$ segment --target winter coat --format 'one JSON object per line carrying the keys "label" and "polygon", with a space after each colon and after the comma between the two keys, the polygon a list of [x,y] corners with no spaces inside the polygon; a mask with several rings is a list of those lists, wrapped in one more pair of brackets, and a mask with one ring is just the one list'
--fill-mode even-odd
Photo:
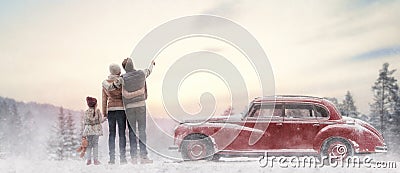
{"label": "winter coat", "polygon": [[[102,122],[102,115],[99,109],[96,109],[96,113],[94,114],[94,110],[95,112],[94,108],[88,108],[90,109],[86,110],[83,118],[84,124],[83,136],[95,135],[102,136],[103,134],[101,122]],[[94,115],[93,117],[93,113]]]}
{"label": "winter coat", "polygon": [[102,110],[103,114],[107,114],[108,111],[123,110],[124,110],[121,91],[122,89],[122,79],[120,76],[116,75],[109,75],[107,79],[103,81],[102,86]]}
{"label": "winter coat", "polygon": [[[141,107],[146,105],[145,101],[147,98],[146,78],[149,76],[152,70],[154,63],[148,68],[143,70],[135,70],[132,60],[129,57],[124,68],[126,72],[126,73],[122,75],[123,81],[122,79],[123,93],[123,103],[125,107],[125,109],[137,107]],[[130,93],[134,92],[133,93],[138,91],[140,89],[144,89],[144,94],[141,94],[132,98],[128,97],[125,95],[126,91]]]}
{"label": "winter coat", "polygon": [[[126,73],[122,75],[123,79],[124,88],[129,92],[133,92],[143,88],[145,84],[146,76],[145,72],[141,70],[135,70],[131,59],[128,59],[128,60],[125,67]],[[144,94],[128,99],[124,97],[123,98],[123,103],[126,105],[132,103],[143,101],[145,100],[145,95]]]}

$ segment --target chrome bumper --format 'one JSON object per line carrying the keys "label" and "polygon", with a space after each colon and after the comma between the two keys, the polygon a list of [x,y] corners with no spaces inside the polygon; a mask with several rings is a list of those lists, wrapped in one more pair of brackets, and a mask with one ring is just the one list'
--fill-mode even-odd
{"label": "chrome bumper", "polygon": [[384,146],[376,146],[375,148],[375,152],[380,153],[386,153],[388,150],[386,144],[382,145]]}

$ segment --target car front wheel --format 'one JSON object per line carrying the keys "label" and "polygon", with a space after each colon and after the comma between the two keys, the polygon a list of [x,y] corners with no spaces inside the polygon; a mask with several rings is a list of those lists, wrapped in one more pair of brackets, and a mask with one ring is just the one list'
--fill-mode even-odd
{"label": "car front wheel", "polygon": [[214,151],[213,144],[209,138],[205,136],[196,136],[189,139],[182,140],[181,149],[182,158],[185,160],[200,160],[204,159],[211,160],[213,157]]}

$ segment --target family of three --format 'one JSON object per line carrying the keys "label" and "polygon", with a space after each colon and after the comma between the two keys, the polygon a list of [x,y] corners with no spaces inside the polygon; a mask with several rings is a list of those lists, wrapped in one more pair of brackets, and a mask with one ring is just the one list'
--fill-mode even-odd
{"label": "family of three", "polygon": [[[88,142],[86,154],[87,165],[92,164],[92,158],[95,165],[100,164],[98,157],[98,142],[99,136],[103,135],[101,123],[108,120],[109,130],[109,137],[108,142],[110,159],[108,164],[115,164],[115,144],[117,128],[118,126],[120,164],[127,164],[126,153],[126,135],[124,134],[128,125],[129,133],[130,155],[132,164],[137,164],[139,160],[143,164],[153,162],[149,159],[146,144],[146,101],[147,96],[146,79],[152,71],[154,64],[154,60],[147,69],[141,70],[135,70],[132,58],[127,58],[122,62],[122,66],[126,73],[121,76],[121,68],[116,64],[109,65],[110,74],[107,79],[102,82],[102,112],[97,107],[97,100],[91,97],[87,97],[87,104],[89,108],[85,111],[84,120],[84,127],[83,136]],[[139,153],[138,150],[138,143],[139,145]]]}

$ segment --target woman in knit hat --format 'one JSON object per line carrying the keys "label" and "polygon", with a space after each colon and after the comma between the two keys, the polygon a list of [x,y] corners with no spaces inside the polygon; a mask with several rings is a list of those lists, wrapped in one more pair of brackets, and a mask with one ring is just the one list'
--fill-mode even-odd
{"label": "woman in knit hat", "polygon": [[84,124],[83,137],[87,139],[88,143],[87,149],[86,152],[87,165],[90,165],[92,162],[92,155],[93,157],[94,163],[95,165],[99,165],[100,163],[98,159],[98,146],[99,136],[103,135],[102,127],[101,123],[105,121],[100,111],[97,107],[97,102],[96,98],[91,97],[87,97],[86,99],[88,107],[88,108],[85,112],[83,120]]}

